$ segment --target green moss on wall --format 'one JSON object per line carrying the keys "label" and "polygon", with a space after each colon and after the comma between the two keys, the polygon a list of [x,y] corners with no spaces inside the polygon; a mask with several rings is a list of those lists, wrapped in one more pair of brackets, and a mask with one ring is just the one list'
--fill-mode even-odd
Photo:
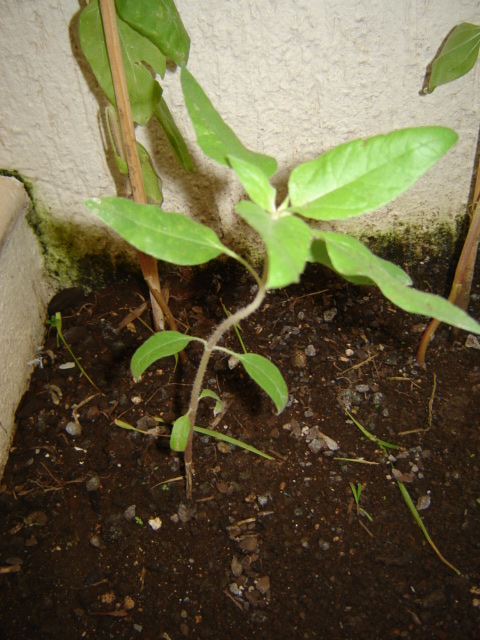
{"label": "green moss on wall", "polygon": [[[23,183],[31,201],[28,221],[39,241],[43,252],[47,275],[61,287],[74,285],[89,289],[103,286],[110,282],[138,277],[140,273],[135,252],[105,227],[79,225],[64,219],[59,219],[35,198],[35,185],[17,172],[0,170],[0,175],[13,176]],[[441,224],[431,228],[408,225],[402,222],[386,233],[374,235],[362,234],[360,238],[375,253],[399,265],[409,273],[418,287],[441,292],[442,287],[446,291],[458,258],[469,220],[465,217],[450,224]],[[235,233],[231,244],[236,251],[246,256],[255,263],[260,263],[263,255],[263,244],[254,241],[249,243],[243,233]],[[230,245],[229,238],[224,238],[225,243]]]}
{"label": "green moss on wall", "polygon": [[62,288],[74,285],[87,289],[99,287],[116,280],[137,277],[140,271],[136,259],[136,253],[110,231],[102,227],[79,225],[56,216],[36,198],[34,182],[29,180],[15,170],[0,170],[0,175],[14,177],[24,185],[31,202],[27,216],[27,220],[38,240],[42,251],[47,277],[54,281],[55,287]]}

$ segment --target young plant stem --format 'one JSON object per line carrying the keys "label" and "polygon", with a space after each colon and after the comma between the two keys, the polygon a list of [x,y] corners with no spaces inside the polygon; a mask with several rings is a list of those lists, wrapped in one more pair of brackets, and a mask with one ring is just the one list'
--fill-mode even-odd
{"label": "young plant stem", "polygon": [[[465,311],[468,307],[480,237],[480,209],[479,205],[480,193],[480,163],[478,159],[480,152],[480,136],[478,137],[476,150],[477,164],[472,202],[472,215],[468,231],[456,269],[448,300]],[[437,329],[441,322],[436,319],[432,319],[423,334],[417,351],[416,358],[420,365],[425,367],[425,358],[428,347]]]}
{"label": "young plant stem", "polygon": [[[147,204],[147,200],[143,180],[140,161],[137,150],[134,126],[119,36],[114,0],[99,0],[101,14],[114,89],[119,122],[125,157],[127,163],[131,188],[134,201],[141,204]],[[168,306],[162,295],[157,263],[154,258],[140,251],[136,251],[144,279],[150,278],[152,285],[158,292],[158,297],[162,299],[165,307]],[[157,331],[164,328],[164,315],[156,297],[151,293],[151,300],[154,325]]]}
{"label": "young plant stem", "polygon": [[209,361],[212,353],[226,332],[259,309],[265,298],[267,290],[263,282],[259,282],[258,290],[253,300],[245,307],[228,316],[219,324],[205,344],[203,353],[197,370],[192,389],[188,412],[190,424],[190,428],[184,455],[185,464],[186,486],[186,494],[188,499],[191,499],[193,486],[193,466],[192,462],[193,452],[193,436],[194,428],[202,386]]}

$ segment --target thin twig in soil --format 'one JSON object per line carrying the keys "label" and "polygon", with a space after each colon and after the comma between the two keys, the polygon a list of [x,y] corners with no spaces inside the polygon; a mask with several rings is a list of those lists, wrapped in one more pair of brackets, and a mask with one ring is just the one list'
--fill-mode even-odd
{"label": "thin twig in soil", "polygon": [[183,481],[184,479],[184,475],[168,479],[160,482],[152,486],[151,489],[153,489],[159,486],[169,484],[174,482]]}
{"label": "thin twig in soil", "polygon": [[431,429],[432,425],[433,413],[433,404],[436,391],[436,376],[434,373],[434,377],[432,391],[429,401],[428,408],[429,411],[428,416],[428,427],[423,429],[417,429],[404,431],[399,433],[398,435],[402,436],[411,434],[416,433],[422,433],[427,432]]}
{"label": "thin twig in soil", "polygon": [[241,611],[244,611],[244,609],[242,605],[236,600],[236,598],[225,589],[224,592],[224,594],[228,596]]}
{"label": "thin twig in soil", "polygon": [[378,354],[374,354],[363,361],[352,366],[346,369],[341,371],[342,375],[351,370],[355,370],[360,368],[365,364],[372,360],[378,356]]}

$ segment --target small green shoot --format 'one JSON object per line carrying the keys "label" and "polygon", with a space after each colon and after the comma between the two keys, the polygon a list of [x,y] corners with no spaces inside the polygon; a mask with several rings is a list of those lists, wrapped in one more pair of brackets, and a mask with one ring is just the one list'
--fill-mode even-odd
{"label": "small green shoot", "polygon": [[138,524],[140,526],[144,525],[143,524],[143,520],[138,516],[134,516],[136,517],[134,518],[137,525]]}
{"label": "small green shoot", "polygon": [[[240,333],[241,329],[240,325],[236,323],[233,327],[236,334],[238,340],[242,348],[244,353],[246,354],[247,352],[246,348]],[[222,302],[222,306],[225,314],[228,318],[231,314],[229,311]]]}
{"label": "small green shoot", "polygon": [[365,436],[369,439],[377,444],[382,448],[398,449],[399,447],[396,445],[385,442],[369,432],[352,416],[348,410],[346,410],[346,413],[349,417]]}
{"label": "small green shoot", "polygon": [[[202,434],[233,445],[270,460],[274,459],[273,457],[263,452],[248,444],[217,431],[196,426],[195,426],[193,431]],[[154,428],[147,431],[143,431],[121,420],[117,419],[113,422],[118,426],[122,428],[140,433],[143,435],[158,435],[157,428]]]}
{"label": "small green shoot", "polygon": [[[404,500],[415,520],[421,529],[426,539],[440,560],[459,575],[461,575],[460,571],[444,558],[430,537],[406,488],[404,484],[397,480],[397,484]],[[398,446],[390,444],[380,440],[375,436],[367,431],[360,423],[353,418],[350,413],[346,410],[347,414],[366,437],[380,446],[384,453],[387,454],[386,448],[398,448]],[[390,462],[391,468],[394,469],[393,463]],[[351,482],[349,486],[353,486]],[[352,492],[354,491],[352,487]]]}
{"label": "small green shoot", "polygon": [[401,493],[416,522],[422,531],[426,539],[441,561],[454,571],[457,575],[461,575],[460,571],[448,561],[443,556],[430,537],[421,518],[420,517],[416,508],[403,482],[397,481]]}
{"label": "small green shoot", "polygon": [[357,516],[364,515],[371,523],[373,520],[372,516],[364,509],[360,505],[360,498],[362,491],[363,487],[362,483],[358,482],[356,486],[352,481],[349,484],[355,501],[356,507]]}
{"label": "small green shoot", "polygon": [[81,373],[96,390],[102,393],[99,388],[88,375],[74,354],[70,347],[66,341],[62,331],[62,317],[60,312],[55,313],[57,314],[51,316],[51,318],[46,321],[46,324],[53,327],[57,330],[57,348],[59,345],[59,340],[61,341],[74,361],[76,365],[79,369]]}

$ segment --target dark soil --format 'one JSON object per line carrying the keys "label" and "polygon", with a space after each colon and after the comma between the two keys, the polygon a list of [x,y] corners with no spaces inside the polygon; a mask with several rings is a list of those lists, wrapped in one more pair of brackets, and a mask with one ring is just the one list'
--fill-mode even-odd
{"label": "dark soil", "polygon": [[[130,357],[151,332],[139,319],[119,329],[123,320],[142,303],[142,285],[127,283],[86,296],[75,290],[56,296],[49,312],[62,311],[65,337],[87,372],[103,392],[99,394],[75,368],[62,368],[73,359],[56,341],[55,330],[48,330],[30,385],[17,414],[18,428],[0,491],[0,637],[4,639],[158,639],[201,638],[243,640],[247,638],[354,639],[427,639],[480,638],[480,351],[465,346],[465,334],[451,347],[445,327],[439,331],[428,353],[428,369],[424,372],[414,361],[423,321],[393,308],[374,289],[349,286],[313,267],[298,286],[270,294],[262,310],[241,326],[246,350],[270,356],[284,374],[290,393],[289,406],[277,417],[270,401],[238,366],[230,370],[226,357],[217,356],[211,364],[206,386],[221,395],[227,406],[225,413],[213,418],[213,400],[203,401],[197,424],[224,432],[275,457],[270,461],[204,436],[194,437],[195,480],[193,504],[186,502],[181,455],[170,451],[168,437],[153,438],[115,426],[117,418],[145,430],[155,425],[154,415],[169,423],[185,411],[200,347],[193,342],[187,350],[189,363],[175,368],[174,358],[159,361],[136,383],[129,372]],[[251,298],[251,282],[238,272],[217,264],[204,271],[180,270],[167,277],[172,309],[189,333],[206,337],[228,308],[231,312]],[[405,485],[435,545],[460,576],[434,553],[405,503],[395,477]],[[365,429],[400,448],[386,452],[366,437],[345,413],[346,408]],[[357,513],[350,482],[363,488]],[[225,342],[232,350],[242,350],[234,331]],[[479,315],[479,287],[475,287],[473,314]],[[150,322],[147,308],[140,319]]]}

